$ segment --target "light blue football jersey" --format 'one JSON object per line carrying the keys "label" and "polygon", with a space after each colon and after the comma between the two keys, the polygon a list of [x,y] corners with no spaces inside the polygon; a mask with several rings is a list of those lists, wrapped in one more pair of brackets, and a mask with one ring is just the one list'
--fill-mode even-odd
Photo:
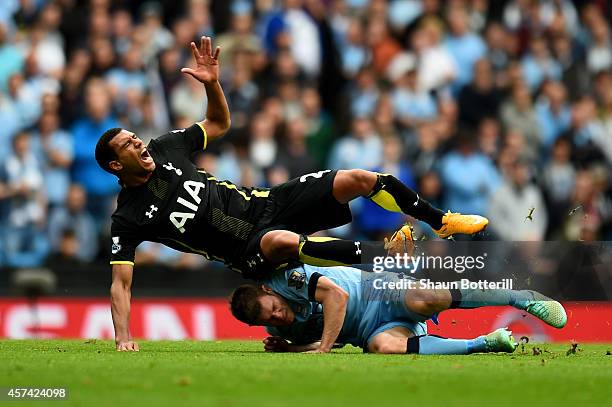
{"label": "light blue football jersey", "polygon": [[[422,335],[426,333],[425,317],[414,314],[405,307],[405,300],[406,290],[399,290],[387,293],[383,296],[372,295],[371,288],[371,281],[375,278],[381,278],[387,281],[398,279],[398,275],[394,273],[377,273],[363,272],[356,268],[340,266],[336,267],[320,267],[308,265],[301,265],[294,268],[274,272],[271,277],[261,282],[286,299],[296,316],[295,325],[304,326],[307,322],[320,317],[323,311],[322,306],[314,298],[318,278],[324,276],[346,291],[349,295],[344,323],[337,342],[346,343],[365,348],[371,339],[379,333],[396,326],[404,326],[411,330],[415,335]],[[283,336],[289,329],[269,327],[268,332],[273,335]]]}

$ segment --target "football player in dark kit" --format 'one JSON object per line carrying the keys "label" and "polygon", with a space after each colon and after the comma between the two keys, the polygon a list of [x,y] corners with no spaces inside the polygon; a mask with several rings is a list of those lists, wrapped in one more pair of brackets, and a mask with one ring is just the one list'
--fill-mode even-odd
{"label": "football player in dark kit", "polygon": [[[190,43],[197,66],[180,70],[201,82],[206,89],[208,104],[205,120],[185,129],[173,130],[152,141],[145,147],[137,135],[125,129],[115,128],[107,130],[100,138],[96,147],[96,159],[102,168],[118,177],[122,186],[116,211],[112,216],[112,273],[111,300],[117,350],[138,351],[138,345],[130,339],[129,324],[131,289],[135,249],[142,240],[159,242],[181,251],[201,254],[210,259],[221,261],[248,278],[261,278],[264,273],[292,260],[317,266],[360,264],[363,251],[384,251],[384,243],[369,243],[307,236],[312,233],[346,224],[352,220],[348,202],[360,196],[370,199],[387,210],[404,213],[426,222],[443,238],[458,233],[474,234],[485,228],[489,221],[481,216],[446,213],[433,207],[391,175],[359,170],[327,170],[305,175],[270,189],[239,187],[228,181],[221,181],[193,164],[190,157],[224,134],[230,126],[230,114],[219,80],[219,47],[213,50],[211,38],[203,36],[199,47]],[[406,241],[409,233],[406,226],[395,235],[395,240]]]}

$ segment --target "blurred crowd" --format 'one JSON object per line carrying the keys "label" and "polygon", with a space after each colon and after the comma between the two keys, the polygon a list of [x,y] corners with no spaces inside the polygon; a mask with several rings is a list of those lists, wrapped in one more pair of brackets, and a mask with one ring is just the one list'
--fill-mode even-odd
{"label": "blurred crowd", "polygon": [[[212,145],[195,161],[218,177],[242,185],[272,186],[303,174],[327,168],[364,168],[393,174],[437,206],[457,212],[481,214],[491,219],[486,239],[517,240],[607,240],[612,238],[612,6],[608,1],[534,0],[200,0],[139,2],[124,0],[2,0],[0,19],[0,267],[35,267],[46,263],[107,261],[110,218],[119,188],[116,178],[98,168],[93,151],[98,138],[109,127],[125,127],[147,142],[171,129],[182,128],[202,119],[207,106],[203,85],[179,72],[193,63],[188,44],[205,34],[221,47],[222,84],[232,112],[232,128],[223,140]],[[379,239],[403,222],[402,215],[385,212],[367,200],[355,201],[353,225],[330,233]],[[138,247],[138,264],[161,263],[177,267],[199,267],[203,261],[148,242]],[[431,234],[424,226],[419,233]]]}

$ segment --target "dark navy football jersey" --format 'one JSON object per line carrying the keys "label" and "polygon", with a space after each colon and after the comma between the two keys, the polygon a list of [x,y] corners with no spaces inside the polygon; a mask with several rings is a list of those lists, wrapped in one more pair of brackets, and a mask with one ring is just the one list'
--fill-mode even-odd
{"label": "dark navy football jersey", "polygon": [[240,188],[228,181],[219,181],[211,174],[197,168],[191,160],[193,154],[206,148],[207,138],[205,130],[199,122],[186,129],[174,130],[150,142],[147,148],[156,165],[153,174],[145,184],[135,187],[123,187],[119,195],[117,208],[113,215],[111,228],[112,246],[111,264],[134,264],[135,248],[143,241],[159,242],[180,251],[200,254],[210,259],[230,263],[243,252],[249,235],[263,212],[269,193],[268,189]]}

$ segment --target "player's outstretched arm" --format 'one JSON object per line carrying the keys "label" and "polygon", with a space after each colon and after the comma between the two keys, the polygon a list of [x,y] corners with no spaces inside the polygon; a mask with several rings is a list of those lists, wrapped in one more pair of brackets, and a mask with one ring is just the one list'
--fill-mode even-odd
{"label": "player's outstretched arm", "polygon": [[139,351],[138,343],[132,341],[129,331],[129,327],[131,294],[131,288],[133,272],[133,266],[128,264],[112,264],[112,282],[110,291],[111,295],[111,309],[115,333],[116,351]]}
{"label": "player's outstretched arm", "polygon": [[206,91],[208,102],[205,121],[201,122],[207,134],[207,142],[212,141],[224,135],[230,127],[231,122],[229,108],[219,81],[219,57],[221,49],[217,46],[213,52],[212,45],[212,41],[210,37],[202,37],[199,49],[193,41],[190,45],[196,64],[196,68],[182,68],[181,72],[190,75],[197,80],[204,84]]}
{"label": "player's outstretched arm", "polygon": [[344,323],[349,295],[346,291],[326,277],[320,277],[317,282],[317,287],[315,293],[315,300],[323,305],[323,310],[324,326],[320,345],[317,349],[310,351],[314,353],[325,353],[330,352],[333,346],[336,341]]}

